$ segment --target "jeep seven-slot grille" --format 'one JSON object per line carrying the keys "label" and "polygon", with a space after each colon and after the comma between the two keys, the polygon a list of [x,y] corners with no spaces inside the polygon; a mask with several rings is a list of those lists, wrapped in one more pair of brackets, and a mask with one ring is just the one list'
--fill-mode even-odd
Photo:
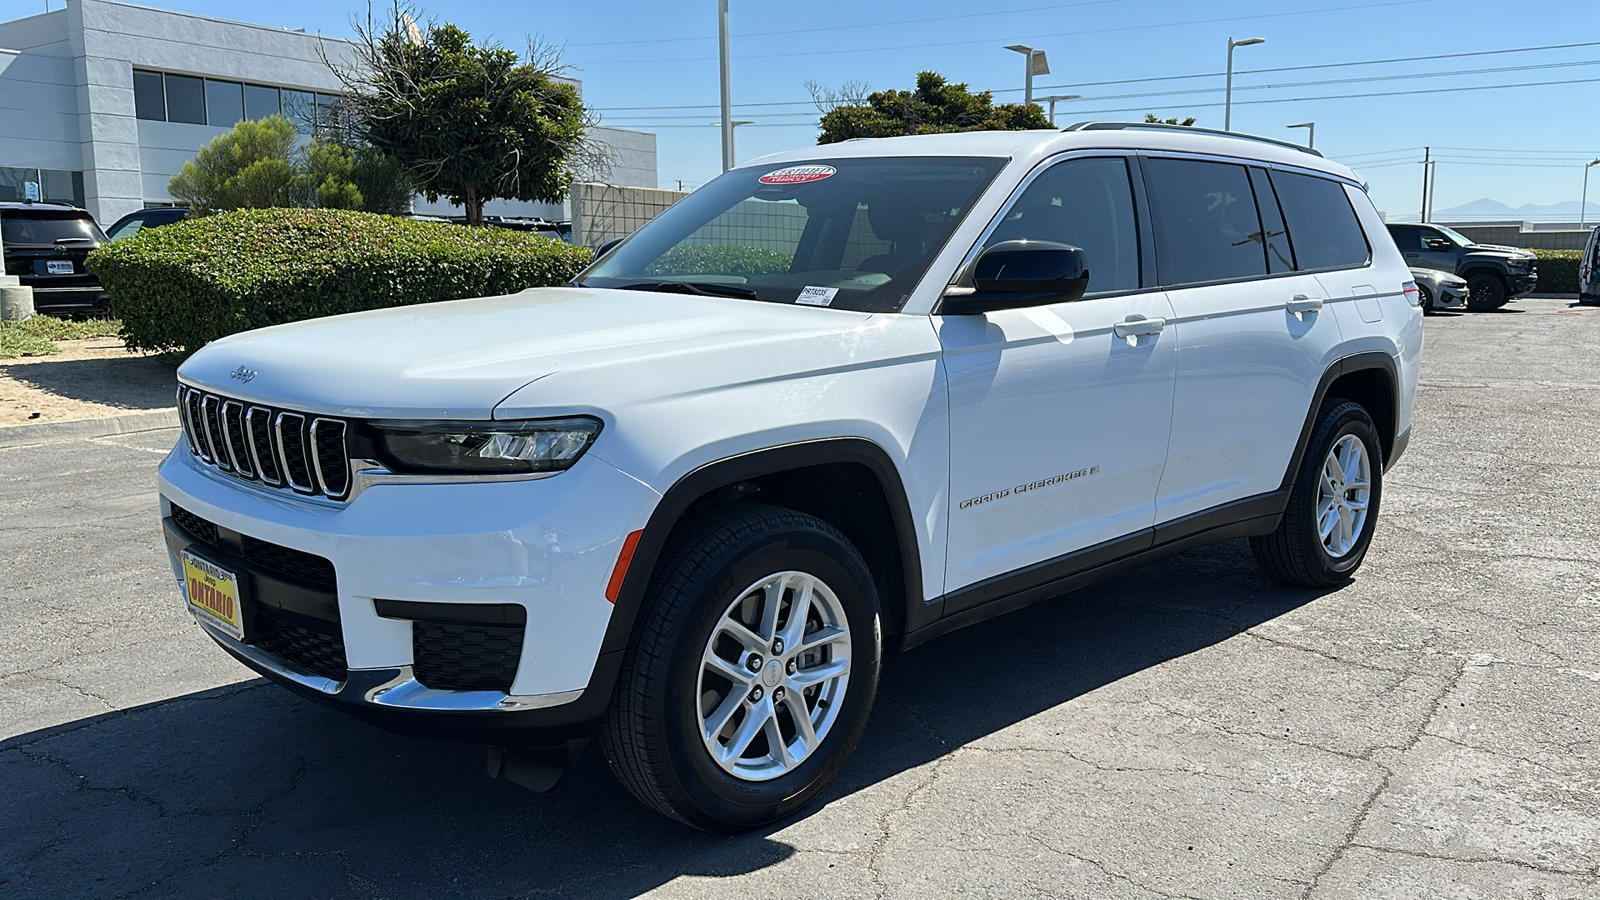
{"label": "jeep seven-slot grille", "polygon": [[346,440],[349,429],[344,420],[251,404],[186,387],[179,387],[178,403],[187,442],[194,456],[219,470],[247,481],[304,494],[343,499],[349,495],[351,476]]}

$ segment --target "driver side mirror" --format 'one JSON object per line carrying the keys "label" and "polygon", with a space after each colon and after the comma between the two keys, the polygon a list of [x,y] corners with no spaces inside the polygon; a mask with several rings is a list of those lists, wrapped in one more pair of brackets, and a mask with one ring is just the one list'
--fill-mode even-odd
{"label": "driver side mirror", "polygon": [[1427,240],[1427,246],[1429,250],[1436,251],[1448,251],[1452,248],[1452,244],[1448,240],[1437,238],[1432,238]]}
{"label": "driver side mirror", "polygon": [[619,237],[610,239],[600,244],[595,251],[595,259],[598,259],[623,242],[624,238]]}
{"label": "driver side mirror", "polygon": [[940,310],[946,314],[969,315],[1004,309],[1029,307],[1076,301],[1082,298],[1090,281],[1086,254],[1081,248],[1061,243],[1038,240],[1011,240],[995,244],[982,252],[973,266],[973,287],[970,292],[947,292]]}

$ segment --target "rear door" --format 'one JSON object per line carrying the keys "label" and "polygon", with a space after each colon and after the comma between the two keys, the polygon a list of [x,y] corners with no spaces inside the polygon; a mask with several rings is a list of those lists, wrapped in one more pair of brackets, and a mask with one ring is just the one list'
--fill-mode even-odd
{"label": "rear door", "polygon": [[[1084,249],[1091,277],[1086,295],[1079,301],[971,315],[934,316],[948,376],[951,448],[946,614],[993,598],[999,577],[1034,565],[1042,582],[1052,561],[1068,566],[1084,558],[1060,559],[1096,545],[1141,533],[1147,543],[1168,442],[1177,334],[1165,325],[1172,313],[1141,251],[1141,233],[1149,231],[1127,156],[1075,156],[1048,166],[1032,178],[990,231],[981,246],[1019,239],[1058,241]],[[1120,541],[1116,552],[1138,549]]]}
{"label": "rear door", "polygon": [[1330,296],[1315,276],[1296,264],[1293,244],[1286,238],[1283,213],[1266,172],[1259,167],[1211,159],[1152,157],[1144,163],[1155,219],[1158,270],[1172,306],[1182,346],[1179,352],[1168,461],[1156,497],[1156,523],[1200,529],[1206,526],[1205,514],[1248,515],[1248,510],[1218,509],[1278,491],[1319,379],[1342,336],[1326,305]]}

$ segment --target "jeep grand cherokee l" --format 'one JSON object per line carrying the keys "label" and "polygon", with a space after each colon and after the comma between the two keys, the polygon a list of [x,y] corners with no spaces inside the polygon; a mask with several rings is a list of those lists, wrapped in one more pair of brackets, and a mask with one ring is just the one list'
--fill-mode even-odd
{"label": "jeep grand cherokee l", "polygon": [[1204,542],[1248,536],[1260,567],[1285,583],[1325,589],[1353,576],[1375,532],[1385,472],[1407,445],[1422,342],[1421,311],[1408,268],[1351,170],[1288,144],[1188,130],[1090,124],[1059,132],[968,133],[855,141],[769,156],[723,174],[605,253],[567,287],[330,317],[230,336],[199,351],[178,370],[185,437],[160,466],[160,505],[173,571],[201,628],[243,664],[297,692],[393,730],[489,744],[490,772],[542,788],[594,733],[623,785],[650,807],[705,829],[744,829],[779,819],[811,802],[844,766],[869,717],[886,647],[911,647],[980,620]]}

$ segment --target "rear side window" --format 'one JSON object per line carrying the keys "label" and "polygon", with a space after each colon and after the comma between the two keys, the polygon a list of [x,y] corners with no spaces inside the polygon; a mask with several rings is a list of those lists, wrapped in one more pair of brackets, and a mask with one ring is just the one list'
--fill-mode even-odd
{"label": "rear side window", "polygon": [[1216,162],[1154,158],[1145,163],[1159,215],[1157,226],[1157,263],[1162,284],[1173,285],[1240,279],[1267,275],[1266,258],[1262,245],[1262,228],[1246,167]]}
{"label": "rear side window", "polygon": [[1008,240],[1023,239],[1053,241],[1078,247],[1085,252],[1090,276],[1087,295],[1134,290],[1140,288],[1139,245],[1130,178],[1126,162],[1121,158],[1090,158],[1065,161],[1045,171],[1029,185],[988,240],[985,247]]}
{"label": "rear side window", "polygon": [[1286,221],[1299,269],[1308,270],[1365,266],[1371,257],[1370,248],[1343,185],[1333,180],[1279,171],[1271,175]]}

